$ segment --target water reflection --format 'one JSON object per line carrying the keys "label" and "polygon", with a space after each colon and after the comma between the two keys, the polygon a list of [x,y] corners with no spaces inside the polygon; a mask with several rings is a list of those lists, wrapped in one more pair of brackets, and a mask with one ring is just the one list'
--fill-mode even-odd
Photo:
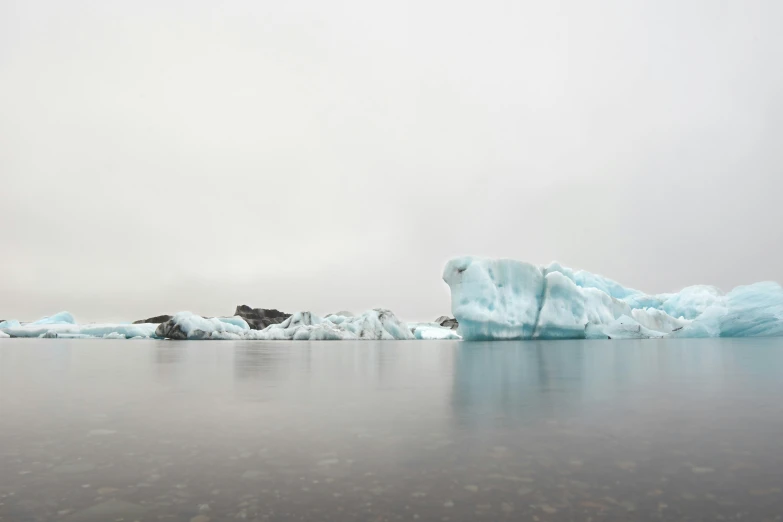
{"label": "water reflection", "polygon": [[774,519],[781,511],[783,406],[779,399],[783,386],[778,376],[783,357],[780,341],[733,342],[705,341],[465,343],[447,342],[165,342],[12,340],[0,342],[0,520],[24,521],[157,520],[264,520],[293,519],[346,520],[490,520],[711,520],[740,513],[745,520]]}
{"label": "water reflection", "polygon": [[162,383],[169,383],[175,380],[181,371],[186,358],[187,352],[184,347],[175,342],[167,341],[154,341],[154,346],[150,349],[153,369],[156,380]]}
{"label": "water reflection", "polygon": [[159,341],[155,341],[155,346],[153,350],[154,363],[158,365],[170,365],[180,363],[183,361],[187,352],[183,346],[173,342]]}
{"label": "water reflection", "polygon": [[[268,346],[260,346],[256,343],[238,343],[233,350],[234,362],[233,361],[234,377],[239,380],[257,380],[266,377],[272,377],[277,373],[278,367],[283,359],[288,353],[272,349]],[[305,372],[310,360],[309,350],[305,350],[304,356],[305,366]]]}
{"label": "water reflection", "polygon": [[572,384],[580,380],[584,362],[581,344],[574,343],[560,347],[548,346],[542,342],[522,343],[477,342],[473,343],[460,343],[456,349],[451,402],[455,412],[455,421],[462,424],[522,423],[528,418],[556,413],[564,414],[574,407],[580,390]]}

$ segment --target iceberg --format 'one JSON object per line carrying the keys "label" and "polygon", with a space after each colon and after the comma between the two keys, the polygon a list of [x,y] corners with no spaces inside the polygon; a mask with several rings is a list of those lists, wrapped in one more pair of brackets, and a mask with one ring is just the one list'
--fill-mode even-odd
{"label": "iceberg", "polygon": [[256,324],[271,323],[263,329],[253,329],[246,319],[241,316],[206,318],[190,312],[180,312],[161,323],[137,323],[77,324],[70,313],[64,312],[31,323],[21,324],[17,321],[5,321],[0,324],[0,337],[80,338],[203,340],[400,340],[423,339],[460,339],[454,330],[435,323],[405,323],[388,310],[377,308],[355,316],[343,312],[322,317],[306,311],[289,315],[275,310],[251,309],[251,320]]}
{"label": "iceberg", "polygon": [[373,309],[357,316],[346,316],[333,314],[323,318],[306,311],[294,313],[280,323],[274,323],[261,330],[251,329],[241,317],[207,319],[188,312],[179,312],[170,320],[157,326],[155,335],[161,338],[199,340],[405,340],[415,338],[409,326],[401,321],[390,311],[383,309]]}
{"label": "iceberg", "polygon": [[[426,340],[459,340],[462,338],[456,333],[456,328],[446,327],[436,320],[436,322],[430,323],[408,323],[409,328],[413,334],[415,339]],[[452,318],[450,321],[454,321]]]}
{"label": "iceberg", "polygon": [[451,290],[452,312],[459,324],[458,333],[466,340],[611,338],[716,337],[783,336],[783,288],[773,281],[739,287],[726,294],[714,286],[700,285],[687,287],[677,293],[652,295],[627,287],[602,276],[565,267],[555,262],[543,267],[520,261],[471,257],[461,257],[450,260],[444,269],[443,278]]}
{"label": "iceberg", "polygon": [[581,336],[587,323],[586,301],[581,291],[574,281],[559,272],[549,272],[544,278],[544,290],[540,307],[537,313],[537,319],[533,336],[542,339],[566,339],[577,338]]}
{"label": "iceberg", "polygon": [[400,320],[389,310],[376,308],[355,316],[346,316],[334,314],[321,318],[309,312],[297,312],[281,323],[271,325],[263,330],[250,332],[249,337],[255,339],[282,340],[409,340],[415,338],[408,325]]}
{"label": "iceberg", "polygon": [[37,322],[19,325],[8,328],[0,326],[0,332],[13,337],[71,338],[102,338],[111,334],[116,338],[124,338],[129,339],[135,337],[152,338],[155,333],[156,324],[118,324],[114,323],[100,324],[80,324],[62,323],[41,324]]}
{"label": "iceberg", "polygon": [[783,289],[775,282],[762,282],[751,285],[737,287],[726,295],[726,313],[720,316],[719,324],[722,337],[783,336]]}
{"label": "iceberg", "polygon": [[481,263],[474,262],[474,258],[465,257],[451,260],[445,267],[443,278],[451,288],[452,312],[459,324],[458,331],[464,339],[477,340],[512,339],[528,339],[532,337],[538,321],[538,315],[542,305],[544,290],[544,275],[540,269],[532,265],[511,260],[499,260]]}
{"label": "iceberg", "polygon": [[455,318],[447,316],[439,316],[434,322],[439,326],[450,329],[455,330],[458,328],[458,322]]}
{"label": "iceberg", "polygon": [[155,337],[179,340],[202,340],[206,339],[235,340],[242,339],[244,334],[251,329],[242,317],[220,318],[205,318],[187,311],[177,313],[167,321],[156,325],[155,332]]}

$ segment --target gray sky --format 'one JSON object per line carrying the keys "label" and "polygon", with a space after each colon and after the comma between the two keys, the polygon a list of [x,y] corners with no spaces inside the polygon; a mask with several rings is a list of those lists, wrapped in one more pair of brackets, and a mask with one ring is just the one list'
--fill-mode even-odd
{"label": "gray sky", "polygon": [[725,288],[764,279],[783,280],[783,32],[783,3],[778,0],[534,1],[200,1],[0,0],[0,318],[34,319],[66,308],[83,321],[134,319],[186,309],[207,315],[232,313],[236,304],[324,312],[385,306],[406,319],[429,319],[450,311],[449,289],[441,280],[442,265],[452,256],[467,254],[506,257],[585,268],[649,292],[671,291],[692,283],[710,283]]}

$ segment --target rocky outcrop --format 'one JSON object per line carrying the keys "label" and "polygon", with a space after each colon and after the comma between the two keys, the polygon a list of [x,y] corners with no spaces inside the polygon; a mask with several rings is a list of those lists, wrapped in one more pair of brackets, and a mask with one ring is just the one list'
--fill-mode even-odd
{"label": "rocky outcrop", "polygon": [[246,305],[238,305],[234,315],[243,318],[253,330],[261,330],[273,324],[279,324],[288,319],[291,315],[275,309],[252,308]]}
{"label": "rocky outcrop", "polygon": [[186,332],[183,331],[180,325],[170,317],[166,321],[159,324],[155,331],[155,335],[160,338],[176,340],[187,340],[188,336]]}
{"label": "rocky outcrop", "polygon": [[173,316],[164,314],[165,315],[161,315],[142,320],[133,321],[132,325],[133,324],[155,324],[164,323],[170,320]]}
{"label": "rocky outcrop", "polygon": [[435,323],[439,324],[441,327],[448,328],[452,330],[457,330],[459,323],[455,318],[446,316],[439,316],[435,321]]}

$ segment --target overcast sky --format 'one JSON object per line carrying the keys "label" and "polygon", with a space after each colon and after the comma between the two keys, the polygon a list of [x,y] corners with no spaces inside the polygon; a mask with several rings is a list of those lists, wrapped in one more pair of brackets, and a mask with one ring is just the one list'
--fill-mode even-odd
{"label": "overcast sky", "polygon": [[730,287],[759,280],[783,280],[783,2],[751,0],[435,1],[198,1],[0,0],[0,317],[27,320],[69,309],[80,321],[129,320],[187,309],[205,315],[229,315],[237,304],[323,313],[383,306],[408,319],[430,319],[450,311],[449,288],[441,281],[442,266],[451,257],[470,253],[586,268],[649,292],[671,291],[695,282]]}

